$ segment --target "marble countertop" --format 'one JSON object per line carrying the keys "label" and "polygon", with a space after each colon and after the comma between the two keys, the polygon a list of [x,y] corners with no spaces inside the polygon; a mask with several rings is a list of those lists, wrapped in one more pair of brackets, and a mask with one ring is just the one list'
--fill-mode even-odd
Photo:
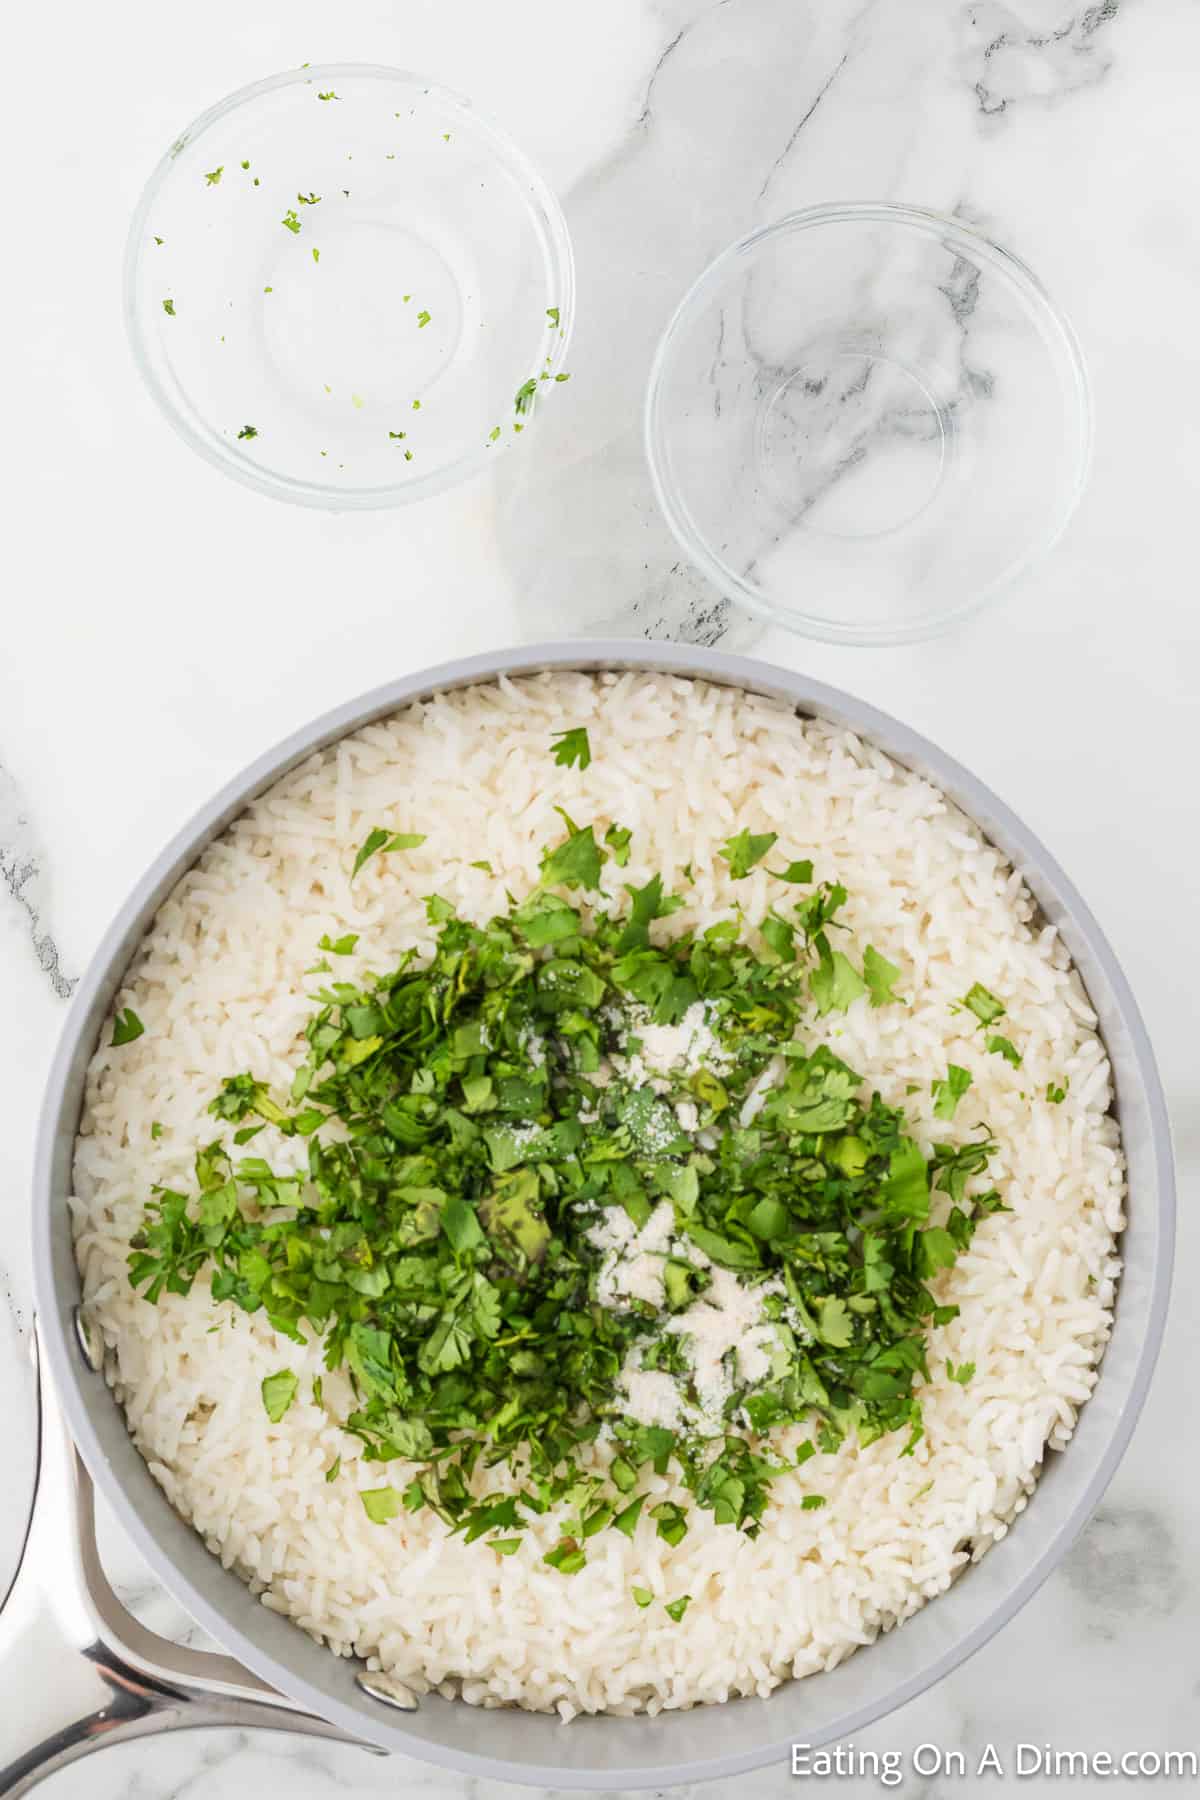
{"label": "marble countertop", "polygon": [[[354,0],[337,11],[298,0],[287,11],[220,0],[188,13],[127,0],[117,33],[104,9],[74,9],[66,59],[55,9],[25,9],[23,69],[54,67],[53,105],[40,79],[10,83],[9,248],[21,247],[6,394],[10,451],[25,475],[6,531],[9,577],[0,678],[0,1205],[0,1394],[10,1475],[0,1495],[0,1593],[14,1560],[30,1482],[28,1197],[34,1111],[73,983],[132,880],[185,817],[256,752],[316,712],[392,674],[518,638],[613,629],[742,647],[846,687],[898,714],[974,769],[1048,842],[1090,901],[1135,986],[1160,1057],[1176,1131],[1182,1206],[1179,1269],[1200,1260],[1193,1196],[1200,1171],[1200,1071],[1192,995],[1200,880],[1195,772],[1200,724],[1200,631],[1192,531],[1200,497],[1200,214],[1195,203],[1200,12],[1185,0],[917,0],[607,0],[603,7],[472,0]],[[406,512],[337,516],[286,508],[233,486],[174,439],[139,386],[122,339],[118,282],[124,230],[144,176],[181,124],[221,93],[301,58],[375,61],[416,68],[465,92],[520,139],[561,195],[577,251],[581,296],[570,387],[552,428],[489,478]],[[688,573],[654,513],[637,430],[651,348],[677,296],[717,250],[740,232],[800,204],[851,198],[912,200],[977,221],[1030,262],[1074,319],[1092,371],[1099,428],[1091,484],[1064,542],[1005,604],[933,644],[879,652],[814,645],[754,626]],[[1182,1281],[1157,1378],[1132,1449],[1095,1518],[1065,1563],[1015,1622],[951,1679],[859,1739],[873,1748],[1031,1743],[1114,1751],[1200,1748],[1200,1551],[1194,1531],[1200,1460],[1193,1420],[1200,1324]],[[48,1800],[235,1796],[276,1789],[298,1800],[414,1791],[458,1796],[492,1789],[427,1767],[274,1737],[214,1732],[112,1752],[54,1778]],[[108,1526],[105,1552],[124,1596],[159,1629],[182,1635],[190,1626]],[[738,1794],[782,1794],[791,1777],[780,1767],[737,1782]],[[945,1796],[966,1784],[908,1773],[902,1792]],[[4,1670],[3,1704],[19,1703],[20,1670]],[[1037,1776],[1018,1785],[1035,1795],[1059,1785]]]}

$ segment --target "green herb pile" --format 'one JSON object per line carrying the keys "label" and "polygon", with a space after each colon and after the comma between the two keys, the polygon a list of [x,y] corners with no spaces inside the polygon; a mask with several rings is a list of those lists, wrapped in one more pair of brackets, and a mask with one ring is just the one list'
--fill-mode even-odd
{"label": "green herb pile", "polygon": [[[347,1371],[358,1401],[345,1423],[372,1460],[419,1465],[401,1490],[385,1484],[362,1495],[371,1519],[426,1507],[502,1553],[516,1548],[525,1519],[566,1501],[573,1523],[545,1560],[569,1574],[584,1564],[588,1538],[610,1526],[631,1535],[646,1501],[643,1472],[674,1467],[699,1506],[753,1534],[773,1479],[784,1467],[767,1433],[806,1420],[815,1429],[789,1467],[855,1434],[863,1442],[903,1429],[909,1451],[922,1435],[916,1386],[926,1375],[926,1331],[954,1316],[926,1285],[970,1241],[977,1217],[1000,1206],[996,1193],[973,1194],[993,1147],[985,1140],[924,1155],[907,1122],[827,1047],[805,1048],[802,1023],[866,995],[873,1005],[899,1004],[896,968],[868,946],[860,968],[832,942],[845,890],[814,882],[807,862],[776,871],[782,898],[750,942],[733,920],[659,940],[650,928],[684,904],[655,877],[609,911],[598,889],[604,862],[628,863],[630,834],[613,825],[602,838],[566,819],[566,838],[543,855],[541,884],[483,927],[464,921],[436,894],[426,902],[437,948],[361,985],[332,979],[315,994],[306,1055],[284,1100],[244,1073],[227,1080],[210,1106],[226,1133],[196,1156],[197,1194],[156,1189],[129,1258],[130,1278],[151,1302],[210,1273],[213,1303],[258,1312],[288,1338],[322,1337],[326,1367]],[[709,1282],[708,1264],[783,1288],[763,1301],[776,1343],[765,1379],[733,1390],[718,1428],[704,1435],[631,1422],[618,1382],[628,1351],[687,1380],[678,1333],[663,1332],[666,1317],[691,1305]],[[633,1299],[618,1310],[595,1299],[601,1253],[588,1238],[607,1208],[622,1208],[639,1227],[665,1198],[673,1205],[679,1241],[703,1254],[667,1258],[663,1309]],[[675,1024],[699,1001],[721,1050],[720,1065],[677,1074],[667,1095],[618,1074],[599,1087],[588,1076],[627,1067],[639,1023]],[[242,1150],[266,1122],[307,1141],[307,1175],[295,1177]],[[769,855],[775,835],[740,833],[722,852],[736,878]],[[738,1123],[743,1100],[775,1057],[785,1068],[751,1125]],[[277,1420],[294,1400],[298,1379],[286,1369],[262,1384],[265,1410]],[[604,1475],[582,1472],[580,1453],[606,1427],[616,1451]],[[659,1535],[675,1544],[688,1528],[684,1507],[652,1505]],[[412,847],[420,837],[377,830],[358,859]],[[518,1491],[485,1492],[475,1473],[506,1462]],[[556,758],[585,764],[586,733],[562,735]],[[695,1105],[697,1131],[681,1130],[675,1101]],[[321,946],[333,956],[355,949],[351,934]]]}

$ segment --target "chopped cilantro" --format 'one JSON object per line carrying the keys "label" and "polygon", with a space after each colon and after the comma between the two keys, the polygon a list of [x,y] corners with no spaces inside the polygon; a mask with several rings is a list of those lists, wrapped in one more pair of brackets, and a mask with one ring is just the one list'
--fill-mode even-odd
{"label": "chopped cilantro", "polygon": [[546,309],[546,315],[552,325],[557,328],[560,322],[560,309],[557,307],[550,307]]}
{"label": "chopped cilantro", "polygon": [[[366,1489],[361,1502],[374,1523],[428,1508],[465,1539],[513,1555],[529,1518],[560,1508],[564,1522],[545,1564],[570,1577],[607,1530],[681,1543],[695,1507],[734,1529],[757,1532],[780,1464],[767,1449],[774,1430],[799,1425],[806,1434],[787,1467],[899,1430],[908,1455],[919,1441],[929,1331],[956,1316],[925,1285],[969,1245],[977,1218],[1003,1209],[984,1187],[991,1142],[923,1149],[914,1125],[827,1047],[803,1043],[816,1007],[833,1010],[867,985],[827,942],[846,892],[822,885],[783,916],[668,932],[653,928],[683,905],[657,871],[606,896],[598,887],[605,860],[629,862],[631,833],[611,824],[602,841],[562,813],[566,835],[542,854],[540,883],[481,926],[459,917],[444,896],[426,896],[434,948],[352,982],[323,966],[289,1089],[280,1095],[247,1071],[227,1077],[211,1101],[215,1141],[196,1146],[192,1192],[152,1188],[127,1260],[131,1285],[151,1303],[203,1281],[222,1317],[258,1313],[280,1337],[322,1344],[325,1367],[344,1374],[355,1397],[338,1426],[357,1439],[367,1462],[410,1462],[406,1486]],[[631,1351],[671,1374],[687,1373],[687,1352],[668,1322],[704,1290],[709,1263],[770,1290],[781,1328],[769,1375],[737,1384],[715,1432],[642,1425],[627,1416],[618,1377]],[[699,1263],[673,1255],[664,1267],[664,1303],[625,1310],[600,1302],[592,1221],[611,1207],[640,1225],[663,1199]],[[672,1075],[662,1096],[621,1069],[647,1022],[675,1026],[699,1003],[722,1050],[721,1064]],[[244,1148],[267,1124],[307,1154],[279,1169]],[[263,1409],[281,1419],[296,1395],[296,1377],[284,1368],[263,1383]],[[354,863],[424,840],[376,826]],[[768,1070],[776,1074],[751,1128],[740,1125],[747,1096]],[[363,939],[352,933],[320,939],[327,958],[363,954]],[[673,1475],[684,1490],[671,1502],[646,1494],[646,1474]],[[613,1445],[606,1473],[594,1470],[588,1448],[606,1426]],[[704,1149],[677,1121],[684,1098],[702,1121]],[[513,1479],[508,1493],[486,1492],[487,1471],[503,1461]],[[607,1061],[606,1085],[589,1079]]]}
{"label": "chopped cilantro", "polygon": [[168,315],[173,317],[176,316],[176,310],[173,298],[164,298],[162,302],[163,311]]}
{"label": "chopped cilantro", "polygon": [[1001,1055],[1013,1068],[1020,1068],[1022,1064],[1022,1056],[1008,1038],[1000,1035],[994,1035],[987,1038],[986,1048],[989,1053]]}
{"label": "chopped cilantro", "polygon": [[224,166],[220,165],[215,170],[206,173],[204,178],[207,185],[212,186],[218,185],[221,180]]}
{"label": "chopped cilantro", "polygon": [[1045,1092],[1045,1099],[1052,1104],[1060,1104],[1066,1097],[1069,1087],[1069,1078],[1064,1078],[1062,1084],[1048,1083]]}
{"label": "chopped cilantro", "polygon": [[965,1387],[969,1384],[976,1371],[976,1366],[974,1362],[967,1361],[960,1364],[956,1368],[951,1359],[946,1360],[946,1372],[949,1379],[953,1382]]}
{"label": "chopped cilantro", "polygon": [[317,98],[321,101],[336,101],[340,97],[332,90],[324,92],[319,92]]}
{"label": "chopped cilantro", "polygon": [[558,847],[545,851],[542,861],[542,885],[595,890],[599,887],[600,868],[606,859],[605,852],[596,844],[592,825],[580,829],[563,813],[568,827],[568,837]]}
{"label": "chopped cilantro", "polygon": [[307,194],[301,193],[297,193],[297,199],[298,203],[304,205],[314,205],[320,202],[321,196],[316,195],[314,191]]}
{"label": "chopped cilantro", "polygon": [[340,1472],[341,1466],[341,1457],[338,1453],[325,1473],[324,1479],[327,1484],[330,1484],[336,1480]]}
{"label": "chopped cilantro", "polygon": [[847,1010],[854,1001],[868,992],[867,985],[855,970],[849,960],[842,952],[832,950],[824,933],[819,931],[813,941],[819,959],[810,979],[810,988],[819,1015],[824,1016],[831,1012]]}
{"label": "chopped cilantro", "polygon": [[373,855],[418,848],[426,841],[426,833],[392,833],[381,827],[376,827],[370,832],[357,852],[352,871],[352,879]]}
{"label": "chopped cilantro", "polygon": [[723,846],[719,854],[728,864],[731,877],[736,880],[746,877],[750,871],[771,849],[777,841],[778,833],[751,834],[748,829],[744,829]]}
{"label": "chopped cilantro", "polygon": [[375,1489],[360,1491],[360,1499],[367,1516],[373,1523],[380,1524],[385,1523],[398,1515],[401,1509],[401,1498],[393,1487],[385,1485]]}
{"label": "chopped cilantro", "polygon": [[586,1565],[586,1554],[578,1545],[573,1537],[568,1536],[561,1540],[559,1544],[544,1555],[543,1561],[563,1574],[568,1575],[579,1572]]}
{"label": "chopped cilantro", "polygon": [[163,1136],[164,1128],[160,1121],[154,1121],[151,1125],[150,1131],[151,1139],[157,1141]]}
{"label": "chopped cilantro", "polygon": [[803,859],[790,862],[785,869],[769,871],[777,878],[792,884],[801,884],[806,885],[813,880],[813,865],[810,859]]}
{"label": "chopped cilantro", "polygon": [[976,982],[963,999],[961,1005],[967,1010],[972,1012],[981,1026],[988,1026],[1005,1013],[1005,1005],[980,984]]}
{"label": "chopped cilantro", "polygon": [[429,324],[431,319],[431,314],[426,310],[420,310],[417,316],[418,328],[423,328]]}
{"label": "chopped cilantro", "polygon": [[301,230],[301,223],[294,209],[289,209],[281,221],[284,227],[294,234],[298,234]]}
{"label": "chopped cilantro", "polygon": [[826,1497],[820,1494],[812,1493],[804,1496],[801,1503],[803,1511],[815,1511],[824,1507],[827,1503]]}
{"label": "chopped cilantro", "polygon": [[553,741],[554,761],[559,766],[571,766],[577,763],[581,771],[586,770],[592,760],[587,728],[569,728],[556,734]]}
{"label": "chopped cilantro", "polygon": [[114,1018],[111,1042],[112,1047],[119,1047],[133,1041],[142,1036],[145,1030],[144,1024],[132,1008],[128,1008],[123,1012],[118,1010]]}
{"label": "chopped cilantro", "polygon": [[608,827],[604,839],[605,844],[609,847],[614,861],[619,868],[627,866],[629,859],[629,846],[632,836],[631,831],[614,823]]}
{"label": "chopped cilantro", "polygon": [[872,1006],[877,1007],[898,1002],[898,997],[893,993],[894,984],[900,977],[900,969],[869,944],[865,948],[863,962],[863,973]]}
{"label": "chopped cilantro", "polygon": [[255,426],[247,424],[240,429],[237,434],[238,439],[253,439],[259,434]]}
{"label": "chopped cilantro", "polygon": [[630,1588],[632,1597],[639,1608],[644,1609],[651,1605],[654,1597],[652,1591],[639,1586],[635,1585]]}
{"label": "chopped cilantro", "polygon": [[290,1407],[298,1388],[298,1378],[293,1371],[285,1369],[263,1379],[261,1386],[263,1406],[271,1423],[278,1423]]}
{"label": "chopped cilantro", "polygon": [[320,259],[320,249],[314,245],[311,252],[314,263],[319,263]]}
{"label": "chopped cilantro", "polygon": [[934,1100],[933,1112],[935,1117],[945,1120],[953,1119],[961,1099],[971,1085],[972,1078],[969,1072],[958,1065],[949,1063],[946,1079],[936,1079],[930,1084]]}
{"label": "chopped cilantro", "polygon": [[535,378],[530,378],[517,389],[514,402],[515,410],[518,415],[524,415],[530,411],[536,391],[537,383]]}
{"label": "chopped cilantro", "polygon": [[681,1621],[690,1603],[691,1596],[685,1593],[674,1601],[664,1604],[664,1609],[670,1618],[677,1623]]}

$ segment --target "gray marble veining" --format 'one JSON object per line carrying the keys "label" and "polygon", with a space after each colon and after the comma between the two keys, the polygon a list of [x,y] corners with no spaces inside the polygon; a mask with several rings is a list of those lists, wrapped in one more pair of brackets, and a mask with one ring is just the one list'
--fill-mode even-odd
{"label": "gray marble veining", "polygon": [[43,846],[14,777],[0,763],[0,896],[11,902],[22,916],[32,950],[56,997],[67,1000],[75,985],[75,978],[67,976],[61,968],[59,950],[47,924],[49,884]]}

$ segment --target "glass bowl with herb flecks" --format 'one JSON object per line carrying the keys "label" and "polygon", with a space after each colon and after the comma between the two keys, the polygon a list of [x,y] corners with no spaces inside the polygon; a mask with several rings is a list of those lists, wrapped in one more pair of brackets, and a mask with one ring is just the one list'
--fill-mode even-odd
{"label": "glass bowl with herb flecks", "polygon": [[201,455],[243,483],[279,498],[330,509],[385,507],[433,494],[490,465],[534,426],[538,409],[569,375],[563,365],[571,328],[574,282],[569,237],[555,197],[518,148],[459,97],[412,73],[366,65],[323,65],[288,71],[241,90],[213,107],[178,137],[152,175],[132,222],[125,268],[125,318],[138,367],[170,423]]}

